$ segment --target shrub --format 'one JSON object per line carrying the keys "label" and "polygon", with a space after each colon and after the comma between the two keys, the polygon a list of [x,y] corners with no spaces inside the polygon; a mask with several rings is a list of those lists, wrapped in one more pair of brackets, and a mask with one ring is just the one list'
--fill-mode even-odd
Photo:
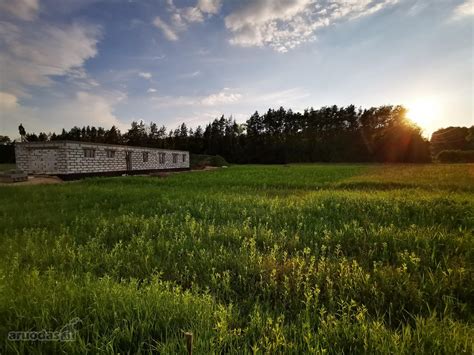
{"label": "shrub", "polygon": [[474,150],[444,150],[439,153],[438,152],[437,159],[438,161],[444,163],[474,163]]}
{"label": "shrub", "polygon": [[227,162],[222,156],[219,155],[215,155],[217,156],[212,156],[210,160],[210,165],[216,167],[221,167],[229,164]]}
{"label": "shrub", "polygon": [[218,167],[226,165],[228,165],[227,161],[221,156],[217,155],[217,156],[208,155],[196,154],[192,154],[191,156],[190,165],[191,163],[191,168],[196,169],[200,169],[205,167],[206,166],[213,166]]}

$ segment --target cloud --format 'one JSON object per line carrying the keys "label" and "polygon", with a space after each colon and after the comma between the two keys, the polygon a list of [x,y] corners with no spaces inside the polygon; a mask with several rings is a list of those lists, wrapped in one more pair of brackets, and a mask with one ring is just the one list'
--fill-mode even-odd
{"label": "cloud", "polygon": [[39,5],[38,0],[2,0],[0,3],[0,10],[12,16],[25,21],[31,21],[35,19],[37,15],[39,9]]}
{"label": "cloud", "polygon": [[464,19],[470,17],[474,16],[474,0],[465,0],[465,1],[456,7],[455,8],[452,15],[451,19],[455,21]]}
{"label": "cloud", "polygon": [[178,9],[175,15],[177,15],[181,17],[186,21],[190,23],[195,22],[202,22],[204,19],[203,14],[200,10],[199,8],[193,7],[186,7],[182,9]]}
{"label": "cloud", "polygon": [[2,50],[0,54],[0,65],[2,72],[0,79],[0,86],[7,91],[16,95],[23,94],[28,86],[47,86],[51,84],[53,76],[85,74],[81,70],[86,60],[95,56],[97,52],[96,46],[98,41],[99,31],[97,27],[77,24],[66,26],[54,26],[42,23],[36,23],[32,25],[19,26],[8,22],[0,22],[0,46]]}
{"label": "cloud", "polygon": [[[123,100],[124,96],[118,96],[112,100],[108,100],[101,96],[85,92],[78,92],[75,99],[70,102],[63,105],[64,114],[70,114],[68,118],[71,122],[85,122],[82,124],[89,124],[98,126],[109,127],[113,125],[124,128],[122,124],[113,112],[113,103]],[[72,113],[73,109],[77,109],[79,107],[83,108],[78,111]]]}
{"label": "cloud", "polygon": [[169,127],[174,127],[178,126],[179,127],[181,123],[185,123],[189,128],[197,128],[198,125],[204,126],[213,121],[213,120],[223,115],[222,111],[214,110],[206,110],[204,111],[193,111],[180,116],[173,116],[168,118],[169,123]]}
{"label": "cloud", "polygon": [[258,105],[264,104],[269,107],[282,106],[288,106],[295,105],[299,103],[303,100],[308,98],[311,96],[309,92],[302,88],[297,87],[293,88],[276,91],[262,93],[256,92],[249,96],[249,101]]}
{"label": "cloud", "polygon": [[86,90],[99,87],[100,85],[95,79],[90,77],[89,75],[83,67],[77,67],[79,68],[74,68],[68,71],[67,76],[67,81],[82,90]]}
{"label": "cloud", "polygon": [[18,105],[18,99],[16,96],[6,92],[1,92],[0,90],[0,111],[5,111],[13,109],[17,107]]}
{"label": "cloud", "polygon": [[154,88],[150,88],[146,91],[149,93],[154,93],[158,91]]}
{"label": "cloud", "polygon": [[152,74],[148,72],[139,72],[138,75],[143,78],[147,79],[151,79],[152,78]]}
{"label": "cloud", "polygon": [[[217,92],[205,96],[201,95],[193,96],[155,96],[151,98],[155,108],[176,108],[180,109],[186,107],[192,107],[193,109],[204,108],[207,110],[211,107],[221,108],[230,105],[246,105],[250,107],[259,107],[263,106],[267,107],[281,106],[296,106],[300,104],[311,96],[309,92],[303,88],[297,87],[275,91],[247,89],[241,89],[237,90],[228,88],[225,88]],[[241,94],[242,90],[245,94]]]}
{"label": "cloud", "polygon": [[370,15],[391,4],[396,4],[400,0],[255,0],[244,5],[225,17],[225,26],[232,32],[231,44],[247,47],[254,46],[262,47],[267,46],[281,52],[285,52],[304,43],[315,39],[315,34],[319,28],[327,26],[338,21],[347,20]]}
{"label": "cloud", "polygon": [[154,26],[160,29],[165,37],[166,38],[171,41],[176,41],[178,40],[178,36],[175,30],[169,25],[165,22],[159,17],[156,17],[153,22]]}
{"label": "cloud", "polygon": [[198,125],[205,125],[224,114],[229,118],[229,114],[239,122],[245,122],[255,111],[264,112],[270,108],[277,108],[282,105],[287,108],[291,108],[296,112],[302,112],[311,105],[311,93],[303,87],[289,87],[279,90],[273,90],[269,87],[264,87],[256,88],[254,85],[248,88],[242,87],[232,89],[225,88],[209,95],[187,96],[154,96],[148,99],[151,105],[149,119],[154,120],[158,111],[159,121],[164,123],[168,127],[172,129],[184,121],[189,127],[195,128]]}
{"label": "cloud", "polygon": [[213,14],[217,14],[219,11],[221,7],[221,0],[199,0],[197,4],[198,9],[204,13]]}
{"label": "cloud", "polygon": [[238,102],[243,97],[240,93],[234,92],[227,88],[225,88],[219,92],[205,96],[163,96],[153,97],[152,99],[156,107],[164,108],[167,107],[176,107],[193,106],[197,107],[202,106],[215,106],[231,104]]}
{"label": "cloud", "polygon": [[227,115],[231,114],[238,122],[245,122],[256,109],[260,112],[264,112],[269,108],[277,108],[278,106],[291,107],[296,112],[303,112],[308,106],[307,99],[311,97],[310,93],[300,86],[276,91],[248,89],[250,90],[244,90],[247,94],[243,95],[230,89],[226,88],[217,93],[202,97],[166,97],[156,98],[155,102],[160,109],[174,107],[169,111],[164,110],[161,112],[172,112],[164,115],[170,115],[166,120],[169,126],[173,127],[183,122],[192,127],[199,125],[205,125],[223,114]]}
{"label": "cloud", "polygon": [[258,0],[247,4],[225,18],[226,26],[232,30],[237,30],[252,23],[258,25],[274,20],[289,20],[294,16],[305,10],[308,5],[313,1],[310,0]]}
{"label": "cloud", "polygon": [[180,77],[181,78],[185,79],[198,77],[199,76],[202,74],[201,71],[198,70],[193,72],[181,74]]}
{"label": "cloud", "polygon": [[152,96],[151,100],[155,108],[181,108],[186,106],[199,105],[200,97],[188,96]]}
{"label": "cloud", "polygon": [[221,6],[221,0],[198,0],[196,6],[189,6],[180,8],[176,6],[172,0],[167,0],[167,9],[170,14],[169,21],[165,21],[158,16],[154,19],[153,24],[162,31],[165,37],[166,38],[171,41],[175,41],[179,39],[178,34],[187,30],[189,25],[193,23],[200,23],[204,21],[204,15],[213,15],[218,13]]}
{"label": "cloud", "polygon": [[242,95],[238,93],[232,93],[227,89],[225,89],[220,92],[215,94],[210,95],[206,97],[201,100],[201,103],[206,106],[212,106],[226,104],[234,103],[238,101],[242,98]]}
{"label": "cloud", "polygon": [[[2,129],[8,134],[15,136],[17,126],[22,122],[28,132],[60,132],[62,128],[68,129],[74,126],[82,126],[86,125],[101,126],[109,129],[113,124],[120,129],[124,129],[128,126],[121,122],[113,111],[113,106],[124,99],[124,95],[116,92],[112,93],[94,94],[82,91],[78,91],[74,96],[57,101],[52,105],[38,107],[34,107],[17,105],[13,107],[5,114],[6,120],[2,124]],[[0,95],[1,102],[4,103]]]}
{"label": "cloud", "polygon": [[[56,24],[52,22],[46,22],[38,16],[39,7],[38,1],[28,0],[1,0],[0,7],[3,19],[0,23],[0,66],[1,70],[0,81],[0,129],[15,137],[17,125],[22,121],[29,132],[58,131],[63,128],[69,128],[75,125],[99,125],[107,127],[115,125],[123,128],[123,123],[114,115],[113,107],[126,96],[118,91],[106,92],[100,89],[99,83],[89,77],[84,65],[87,60],[97,55],[97,45],[101,35],[100,27],[85,23]],[[45,87],[51,86],[47,103],[42,100],[30,100],[33,87]],[[59,91],[53,85],[57,76],[65,77],[62,84],[73,90],[73,95],[68,94],[69,90],[65,90],[63,85]]]}

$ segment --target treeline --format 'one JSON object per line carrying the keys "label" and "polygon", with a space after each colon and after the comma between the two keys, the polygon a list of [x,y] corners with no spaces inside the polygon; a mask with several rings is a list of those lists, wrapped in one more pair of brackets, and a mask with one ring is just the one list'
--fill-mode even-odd
{"label": "treeline", "polygon": [[[277,110],[270,109],[264,114],[254,113],[244,124],[239,124],[231,117],[220,117],[204,127],[188,128],[184,123],[174,130],[169,130],[154,123],[133,122],[127,132],[122,133],[115,127],[108,129],[92,127],[74,127],[68,131],[64,130],[59,134],[33,133],[27,134],[27,141],[70,140],[188,150],[195,154],[220,155],[232,163],[278,163],[301,162],[408,162],[419,163],[431,161],[430,142],[422,136],[421,129],[406,118],[406,109],[401,106],[384,106],[367,109],[358,109],[352,105],[345,107],[331,106],[318,109],[307,109],[303,113],[286,110],[281,107]],[[449,147],[449,142],[452,137],[460,141],[463,134],[465,140],[472,136],[472,129],[460,128],[464,133],[458,133],[456,128],[451,127],[448,131],[440,130],[434,134],[436,149],[465,149]],[[468,148],[472,145],[472,139],[464,146]]]}
{"label": "treeline", "polygon": [[465,127],[450,127],[438,130],[439,131],[434,132],[431,138],[431,149],[435,160],[439,162],[462,163],[474,163],[474,125],[469,128]]}
{"label": "treeline", "polygon": [[431,148],[434,155],[438,155],[441,151],[448,150],[454,150],[465,151],[474,150],[474,125],[469,128],[465,127],[451,127],[440,129],[433,133],[431,139]]}

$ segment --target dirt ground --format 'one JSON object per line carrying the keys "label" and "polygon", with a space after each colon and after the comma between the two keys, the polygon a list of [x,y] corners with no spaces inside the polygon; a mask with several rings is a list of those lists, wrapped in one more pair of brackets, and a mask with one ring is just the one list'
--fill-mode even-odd
{"label": "dirt ground", "polygon": [[29,185],[50,184],[56,184],[63,183],[63,180],[55,176],[48,176],[44,175],[46,176],[28,176],[28,180],[26,181],[10,183],[0,183],[0,186],[18,186]]}

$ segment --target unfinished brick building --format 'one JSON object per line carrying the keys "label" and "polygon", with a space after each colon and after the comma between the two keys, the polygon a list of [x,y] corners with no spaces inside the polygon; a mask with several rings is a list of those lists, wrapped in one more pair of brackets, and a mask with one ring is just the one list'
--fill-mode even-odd
{"label": "unfinished brick building", "polygon": [[189,169],[189,152],[185,151],[169,150],[98,143],[67,141],[53,141],[49,142],[35,142],[15,143],[16,167],[30,174],[46,174],[64,177],[71,177],[85,175],[111,175],[141,173],[156,171],[182,170]]}

